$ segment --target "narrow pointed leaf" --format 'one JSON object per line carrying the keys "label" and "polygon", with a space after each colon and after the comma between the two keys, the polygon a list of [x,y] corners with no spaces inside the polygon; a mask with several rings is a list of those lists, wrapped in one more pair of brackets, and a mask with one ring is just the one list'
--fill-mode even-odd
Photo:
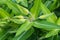
{"label": "narrow pointed leaf", "polygon": [[35,22],[34,23],[34,27],[38,28],[47,29],[51,29],[49,30],[56,29],[60,29],[60,26],[46,21],[37,21]]}
{"label": "narrow pointed leaf", "polygon": [[4,9],[0,8],[0,17],[4,18],[8,18],[9,17],[9,13],[7,13]]}
{"label": "narrow pointed leaf", "polygon": [[22,13],[26,15],[28,15],[30,13],[29,10],[19,5],[16,5],[21,12]]}
{"label": "narrow pointed leaf", "polygon": [[57,20],[57,24],[60,25],[60,18]]}
{"label": "narrow pointed leaf", "polygon": [[29,38],[32,34],[34,31],[34,29],[33,28],[29,29],[29,30],[24,32],[20,35],[19,36],[14,38],[13,40],[25,40]]}
{"label": "narrow pointed leaf", "polygon": [[27,0],[16,0],[17,3],[22,3],[20,4],[26,7],[28,7]]}
{"label": "narrow pointed leaf", "polygon": [[38,18],[42,19],[47,19],[49,17],[53,15],[53,12],[52,14],[48,14],[42,15]]}
{"label": "narrow pointed leaf", "polygon": [[17,24],[21,24],[25,22],[27,20],[25,19],[11,19],[11,21]]}
{"label": "narrow pointed leaf", "polygon": [[[41,4],[41,8],[43,12],[43,14],[51,14],[51,13],[47,7],[42,3]],[[52,17],[47,18],[47,21],[54,23],[56,22],[57,18],[55,14],[51,16]]]}
{"label": "narrow pointed leaf", "polygon": [[5,3],[11,10],[12,8],[12,13],[16,15],[20,14],[27,15],[28,15],[29,12],[28,9],[25,8],[17,4],[10,1],[7,1],[7,3]]}
{"label": "narrow pointed leaf", "polygon": [[32,14],[34,18],[38,17],[40,9],[40,4],[41,0],[35,0],[34,3],[34,4],[30,11],[31,11]]}
{"label": "narrow pointed leaf", "polygon": [[50,31],[50,32],[46,34],[45,38],[46,38],[57,35],[59,31],[60,30],[56,29],[52,31]]}
{"label": "narrow pointed leaf", "polygon": [[21,27],[17,30],[16,35],[17,36],[21,35],[22,32],[27,31],[31,28],[33,23],[32,23],[28,21],[25,22],[25,23],[21,25]]}

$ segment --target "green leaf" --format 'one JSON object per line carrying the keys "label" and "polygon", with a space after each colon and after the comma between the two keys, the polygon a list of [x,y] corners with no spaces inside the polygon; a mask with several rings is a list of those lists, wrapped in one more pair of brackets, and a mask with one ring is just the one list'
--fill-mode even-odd
{"label": "green leaf", "polygon": [[57,0],[52,0],[54,1],[50,0],[52,1],[48,0],[43,4],[45,4],[47,8],[49,8],[50,11],[52,11],[57,8],[59,7],[59,3],[57,3]]}
{"label": "green leaf", "polygon": [[16,5],[21,12],[22,13],[26,15],[28,15],[30,13],[29,10],[19,5]]}
{"label": "green leaf", "polygon": [[20,35],[19,36],[14,38],[13,40],[25,40],[31,36],[34,31],[34,29],[32,28],[30,29],[29,30],[24,32]]}
{"label": "green leaf", "polygon": [[10,30],[2,30],[2,32],[0,32],[1,36],[0,34],[0,40],[5,40],[5,38],[6,38],[9,31]]}
{"label": "green leaf", "polygon": [[[41,2],[41,7],[43,14],[51,14],[50,10],[42,3]],[[55,14],[47,18],[47,21],[54,23],[56,22],[57,18]]]}
{"label": "green leaf", "polygon": [[37,21],[35,22],[34,23],[34,27],[39,28],[41,28],[47,30],[48,29],[49,30],[56,29],[60,29],[60,26],[46,21]]}
{"label": "green leaf", "polygon": [[11,19],[11,21],[17,24],[21,24],[25,22],[27,20],[25,19]]}
{"label": "green leaf", "polygon": [[35,0],[34,3],[33,7],[30,9],[30,10],[32,14],[34,19],[38,17],[40,9],[40,4],[41,0]]}
{"label": "green leaf", "polygon": [[7,13],[4,9],[0,8],[0,17],[3,18],[7,18],[5,19],[9,18],[9,13]]}
{"label": "green leaf", "polygon": [[11,10],[12,8],[12,14],[18,15],[23,14],[24,15],[28,15],[29,13],[28,9],[25,8],[17,4],[12,2],[13,1],[7,1],[7,3],[5,3]]}
{"label": "green leaf", "polygon": [[21,13],[20,12],[16,7],[16,4],[12,3],[11,1],[7,1],[5,4],[9,7],[8,8],[12,9],[12,10],[13,13],[11,13],[16,15]]}
{"label": "green leaf", "polygon": [[46,38],[57,35],[59,31],[59,29],[54,29],[56,30],[51,31],[45,35],[45,39]]}
{"label": "green leaf", "polygon": [[53,2],[49,0],[44,3],[46,6],[47,7],[49,8],[52,3]]}
{"label": "green leaf", "polygon": [[27,0],[16,0],[17,3],[22,3],[20,4],[26,7],[28,7],[28,5]]}
{"label": "green leaf", "polygon": [[8,21],[2,20],[0,20],[0,27],[6,26],[8,23]]}
{"label": "green leaf", "polygon": [[28,21],[25,22],[25,23],[21,25],[21,27],[17,30],[16,35],[17,36],[21,35],[21,33],[27,31],[32,27],[33,23],[32,23]]}
{"label": "green leaf", "polygon": [[[45,11],[45,14],[51,14],[51,12],[49,12],[55,9],[55,6],[54,6],[56,4],[56,0],[54,0],[54,3],[53,4],[50,4],[49,9],[47,7],[45,7],[45,5],[43,3],[41,5],[43,5],[42,11]],[[56,22],[57,18],[55,14],[47,18],[47,21],[49,21],[49,22],[54,23]],[[60,31],[55,29],[53,31],[51,31],[45,35],[49,35],[49,37],[56,35],[56,33],[58,33]],[[45,7],[45,9],[43,9]],[[52,32],[54,32],[53,34]],[[42,7],[42,6],[41,7]],[[50,9],[50,10],[49,9]],[[47,11],[46,10],[47,10]],[[56,31],[55,30],[56,30]],[[54,31],[55,31],[55,32]],[[51,34],[50,34],[51,33]]]}
{"label": "green leaf", "polygon": [[52,14],[48,14],[42,15],[38,18],[42,19],[47,19],[49,17],[53,15],[53,12]]}
{"label": "green leaf", "polygon": [[6,3],[7,0],[0,0],[0,4]]}
{"label": "green leaf", "polygon": [[[51,11],[55,9],[60,6],[58,5],[57,0],[53,0],[53,3],[50,5],[50,8],[49,8]],[[57,4],[57,5],[56,4]]]}
{"label": "green leaf", "polygon": [[60,25],[60,18],[57,20],[57,24]]}

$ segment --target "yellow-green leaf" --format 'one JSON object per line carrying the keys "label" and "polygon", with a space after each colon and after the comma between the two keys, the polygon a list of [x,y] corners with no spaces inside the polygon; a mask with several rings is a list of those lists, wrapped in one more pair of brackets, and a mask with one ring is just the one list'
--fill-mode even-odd
{"label": "yellow-green leaf", "polygon": [[21,28],[20,26],[16,33],[16,37],[17,36],[21,35],[22,32],[27,31],[32,27],[33,23],[32,23],[28,21],[25,22],[25,23],[21,25]]}
{"label": "yellow-green leaf", "polygon": [[34,4],[30,11],[31,11],[32,14],[34,19],[38,17],[40,9],[40,4],[41,0],[34,0]]}

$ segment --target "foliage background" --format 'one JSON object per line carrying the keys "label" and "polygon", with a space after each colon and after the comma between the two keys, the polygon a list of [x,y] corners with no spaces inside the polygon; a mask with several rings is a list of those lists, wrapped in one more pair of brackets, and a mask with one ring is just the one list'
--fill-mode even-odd
{"label": "foliage background", "polygon": [[0,0],[0,40],[60,40],[60,0]]}

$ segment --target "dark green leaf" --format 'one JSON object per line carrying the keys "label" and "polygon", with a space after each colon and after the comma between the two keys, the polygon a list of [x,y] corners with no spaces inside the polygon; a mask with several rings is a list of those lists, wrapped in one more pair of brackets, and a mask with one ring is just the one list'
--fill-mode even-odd
{"label": "dark green leaf", "polygon": [[35,22],[34,23],[34,27],[45,29],[47,30],[48,29],[52,30],[53,29],[60,29],[60,26],[46,21],[37,21]]}

